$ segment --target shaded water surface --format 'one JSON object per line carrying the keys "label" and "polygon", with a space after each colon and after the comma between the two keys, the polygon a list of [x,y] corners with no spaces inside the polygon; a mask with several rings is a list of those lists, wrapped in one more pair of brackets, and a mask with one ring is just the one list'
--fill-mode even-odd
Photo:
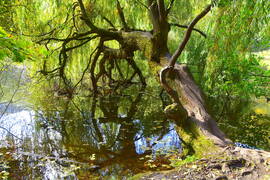
{"label": "shaded water surface", "polygon": [[77,96],[71,99],[57,96],[57,94],[45,89],[41,92],[35,92],[28,99],[27,103],[4,103],[0,104],[0,112],[4,113],[0,121],[0,166],[1,176],[7,175],[13,179],[93,179],[97,177],[102,179],[107,177],[124,178],[146,170],[170,168],[169,162],[164,162],[169,165],[164,168],[164,163],[160,164],[156,162],[161,157],[172,152],[176,152],[180,151],[180,140],[174,129],[174,127],[165,117],[162,110],[165,103],[159,95],[159,91],[155,92],[139,85],[133,85],[126,88],[118,89],[114,91],[102,90],[99,95],[81,96]]}

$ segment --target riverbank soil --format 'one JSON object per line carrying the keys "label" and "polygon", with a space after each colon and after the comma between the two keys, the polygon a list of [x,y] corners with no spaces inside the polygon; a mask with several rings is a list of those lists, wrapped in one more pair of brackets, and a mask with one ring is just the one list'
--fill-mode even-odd
{"label": "riverbank soil", "polygon": [[148,179],[157,180],[178,180],[182,179],[187,180],[245,180],[270,180],[270,156],[268,157],[254,159],[244,155],[245,153],[250,153],[252,156],[252,153],[260,155],[268,152],[263,151],[259,150],[253,150],[245,149],[237,147],[233,151],[237,154],[243,150],[246,152],[242,155],[236,156],[230,156],[205,158],[194,161],[183,165],[172,170],[166,171],[149,172],[144,174],[140,174],[133,177],[132,179],[140,179],[144,180]]}

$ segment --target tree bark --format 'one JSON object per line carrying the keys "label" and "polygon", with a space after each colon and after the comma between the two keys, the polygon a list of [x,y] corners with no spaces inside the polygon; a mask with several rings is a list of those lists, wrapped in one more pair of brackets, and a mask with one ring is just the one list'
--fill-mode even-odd
{"label": "tree bark", "polygon": [[[204,148],[209,147],[209,143],[214,146],[217,145],[221,147],[225,147],[227,145],[233,143],[228,139],[227,139],[222,131],[218,127],[215,121],[207,111],[206,105],[201,89],[197,85],[188,69],[187,65],[177,65],[176,63],[174,70],[167,74],[166,78],[170,87],[176,92],[176,96],[171,98],[177,102],[165,108],[165,112],[169,118],[174,120],[178,126],[177,125],[177,129],[182,139],[189,149],[186,154],[196,153],[200,151],[201,154]],[[158,60],[152,61],[151,51],[152,52],[156,51],[151,49],[156,46],[151,45],[153,36],[151,33],[143,32],[131,32],[127,33],[122,33],[123,38],[126,43],[130,43],[137,46],[139,50],[141,50],[149,61],[149,65],[152,72],[158,80],[162,69],[163,68],[168,66],[171,56],[168,51],[165,56],[160,56]],[[174,98],[177,97],[177,100]]]}

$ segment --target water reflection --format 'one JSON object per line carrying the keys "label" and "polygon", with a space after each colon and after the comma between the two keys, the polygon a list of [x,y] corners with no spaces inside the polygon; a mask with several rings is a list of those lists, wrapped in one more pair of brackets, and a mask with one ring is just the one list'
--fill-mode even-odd
{"label": "water reflection", "polygon": [[180,144],[181,144],[180,138],[179,137],[173,126],[175,125],[171,124],[170,126],[170,130],[165,135],[161,135],[160,137],[155,136],[151,138],[144,138],[146,137],[139,138],[136,142],[135,140],[136,151],[138,154],[142,154],[148,151],[148,150],[152,150],[150,151],[155,154],[158,153],[164,154],[172,152],[180,152],[181,148]]}
{"label": "water reflection", "polygon": [[250,100],[238,98],[238,99],[234,98],[224,99],[221,98],[212,102],[211,102],[213,109],[213,114],[215,114],[218,121],[220,127],[231,140],[254,147],[270,151],[270,118],[268,109],[269,105],[264,97],[263,97],[259,99]]}
{"label": "water reflection", "polygon": [[[4,170],[9,172],[14,179],[16,174],[27,179],[62,179],[65,177],[68,179],[90,179],[97,176],[123,177],[141,172],[150,168],[146,163],[152,153],[151,158],[157,158],[158,154],[167,153],[173,151],[179,151],[180,147],[180,140],[169,121],[165,117],[162,110],[163,103],[158,96],[158,92],[153,92],[143,87],[131,86],[120,91],[111,91],[110,93],[88,97],[77,96],[72,99],[69,99],[56,97],[52,94],[45,94],[42,104],[35,104],[34,108],[30,109],[21,108],[21,106],[9,105],[7,112],[1,119],[1,126],[5,128],[0,129],[1,151],[7,151],[11,153],[10,162],[7,168],[0,167],[1,171]],[[4,165],[4,158],[0,156],[0,163]],[[153,96],[144,96],[145,93],[151,93]]]}

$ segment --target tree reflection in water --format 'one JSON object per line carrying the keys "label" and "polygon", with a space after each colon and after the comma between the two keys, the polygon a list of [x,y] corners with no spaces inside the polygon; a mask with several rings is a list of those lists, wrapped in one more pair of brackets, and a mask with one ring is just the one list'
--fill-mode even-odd
{"label": "tree reflection in water", "polygon": [[[129,174],[134,174],[150,168],[148,162],[152,157],[157,159],[157,155],[162,152],[167,153],[171,150],[180,150],[180,141],[172,126],[163,113],[163,103],[156,92],[151,91],[144,86],[139,87],[134,84],[124,88],[96,93],[89,97],[76,96],[68,99],[47,95],[42,105],[37,106],[34,114],[26,120],[16,123],[23,127],[27,124],[31,127],[27,133],[20,133],[21,130],[9,128],[24,141],[21,142],[15,139],[9,141],[10,147],[15,155],[13,161],[19,162],[15,166],[13,163],[13,173],[18,172],[22,172],[23,177],[34,178],[41,177],[49,179],[60,178],[66,176],[77,178],[89,178],[94,175],[105,176],[126,176]],[[7,136],[2,136],[1,139],[7,138]],[[30,122],[29,118],[34,118]],[[144,96],[145,92],[149,95]]]}

